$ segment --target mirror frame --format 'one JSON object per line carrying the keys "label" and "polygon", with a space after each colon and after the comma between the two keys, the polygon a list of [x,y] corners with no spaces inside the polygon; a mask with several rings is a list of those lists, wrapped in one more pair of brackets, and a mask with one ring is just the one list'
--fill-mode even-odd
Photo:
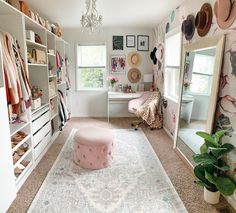
{"label": "mirror frame", "polygon": [[210,47],[216,46],[216,50],[215,61],[212,83],[211,94],[209,104],[207,122],[206,130],[204,130],[210,134],[211,134],[213,126],[217,102],[219,88],[219,84],[222,67],[224,53],[225,41],[225,35],[221,35],[219,36],[215,36],[207,38],[203,38],[197,41],[192,43],[184,44],[182,49],[182,53],[180,79],[180,86],[179,84],[180,89],[178,101],[178,107],[175,133],[174,140],[174,149],[177,149],[178,152],[187,160],[190,165],[192,165],[184,155],[178,148],[177,145],[178,140],[179,124],[181,109],[181,102],[183,91],[184,71],[185,67],[186,53],[194,50],[203,49]]}

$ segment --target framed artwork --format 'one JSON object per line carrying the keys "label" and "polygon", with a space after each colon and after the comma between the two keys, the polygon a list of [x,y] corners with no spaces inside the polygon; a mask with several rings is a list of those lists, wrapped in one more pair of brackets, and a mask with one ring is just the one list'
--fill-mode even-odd
{"label": "framed artwork", "polygon": [[140,51],[149,51],[149,36],[145,35],[138,35],[137,40],[137,50]]}
{"label": "framed artwork", "polygon": [[112,55],[111,58],[111,72],[114,73],[125,73],[126,71],[126,55]]}
{"label": "framed artwork", "polygon": [[136,38],[135,40],[135,35],[127,35],[126,38],[126,47],[129,48],[135,48],[135,46],[136,40],[135,42]]}
{"label": "framed artwork", "polygon": [[124,46],[123,36],[113,36],[113,50],[123,50],[124,49],[123,45]]}

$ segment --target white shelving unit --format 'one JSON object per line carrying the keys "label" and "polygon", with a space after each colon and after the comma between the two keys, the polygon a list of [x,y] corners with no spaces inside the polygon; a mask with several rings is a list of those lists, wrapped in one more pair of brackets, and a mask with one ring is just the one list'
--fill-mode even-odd
{"label": "white shelving unit", "polygon": [[[56,51],[60,51],[64,61],[65,59],[67,44],[63,39],[58,37],[27,16],[22,13],[4,1],[0,0],[0,30],[9,33],[17,39],[20,46],[23,60],[27,63],[27,52],[33,49],[38,49],[45,52],[46,58],[46,63],[44,64],[26,63],[26,69],[29,75],[31,86],[37,86],[43,91],[43,95],[41,99],[42,106],[34,110],[30,110],[30,118],[28,122],[17,122],[10,125],[7,119],[8,115],[7,110],[6,98],[4,95],[5,90],[4,85],[4,80],[2,64],[1,49],[0,50],[0,91],[1,99],[0,104],[1,108],[0,117],[0,128],[5,128],[3,136],[4,144],[2,145],[0,152],[0,159],[4,166],[4,174],[1,173],[2,169],[0,171],[1,178],[4,176],[4,180],[1,179],[0,187],[1,189],[1,196],[4,195],[4,199],[0,199],[0,212],[5,212],[15,197],[17,192],[35,167],[47,151],[59,134],[59,121],[57,89],[58,89],[57,81],[56,62]],[[32,30],[40,36],[42,42],[41,44],[26,39],[26,30]],[[21,146],[27,144],[28,150],[13,164],[12,154],[14,154]],[[26,133],[26,137],[20,141],[17,145],[13,146],[11,144],[11,137],[18,133],[20,131]],[[20,175],[14,178],[14,169],[24,160],[29,162]],[[53,82],[55,85],[55,92],[53,95],[49,94],[49,82]],[[62,70],[63,81],[65,81],[65,74]],[[50,107],[52,102],[54,104],[54,108]],[[1,152],[3,149],[4,153]]]}

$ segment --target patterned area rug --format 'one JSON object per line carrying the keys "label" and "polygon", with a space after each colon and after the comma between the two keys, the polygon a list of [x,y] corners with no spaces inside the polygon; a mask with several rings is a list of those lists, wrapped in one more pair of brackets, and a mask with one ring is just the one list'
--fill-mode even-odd
{"label": "patterned area rug", "polygon": [[163,168],[149,142],[142,131],[135,131],[131,129],[125,130],[113,130],[115,135],[115,159],[112,165],[105,169],[92,171],[80,168],[72,162],[73,148],[73,137],[76,130],[72,130],[71,134],[35,198],[28,211],[29,213],[40,212],[61,213],[59,212],[78,213],[157,213],[187,212],[183,204]]}

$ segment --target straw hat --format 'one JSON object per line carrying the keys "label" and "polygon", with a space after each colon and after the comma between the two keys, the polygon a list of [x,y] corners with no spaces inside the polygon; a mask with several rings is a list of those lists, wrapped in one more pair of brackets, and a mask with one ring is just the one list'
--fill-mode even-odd
{"label": "straw hat", "polygon": [[132,83],[138,83],[140,81],[141,77],[141,73],[139,69],[135,68],[131,68],[128,72],[128,80]]}
{"label": "straw hat", "polygon": [[137,52],[130,52],[128,55],[128,62],[131,67],[138,67],[141,63],[141,55]]}
{"label": "straw hat", "polygon": [[195,25],[197,29],[198,34],[202,37],[206,35],[209,31],[211,27],[212,23],[213,14],[211,5],[208,3],[204,3],[206,4],[203,4],[200,10],[197,14],[195,22]]}
{"label": "straw hat", "polygon": [[219,27],[222,29],[226,29],[230,27],[233,24],[236,17],[236,1],[234,0],[217,0],[214,6],[214,10],[216,17],[217,22]]}

